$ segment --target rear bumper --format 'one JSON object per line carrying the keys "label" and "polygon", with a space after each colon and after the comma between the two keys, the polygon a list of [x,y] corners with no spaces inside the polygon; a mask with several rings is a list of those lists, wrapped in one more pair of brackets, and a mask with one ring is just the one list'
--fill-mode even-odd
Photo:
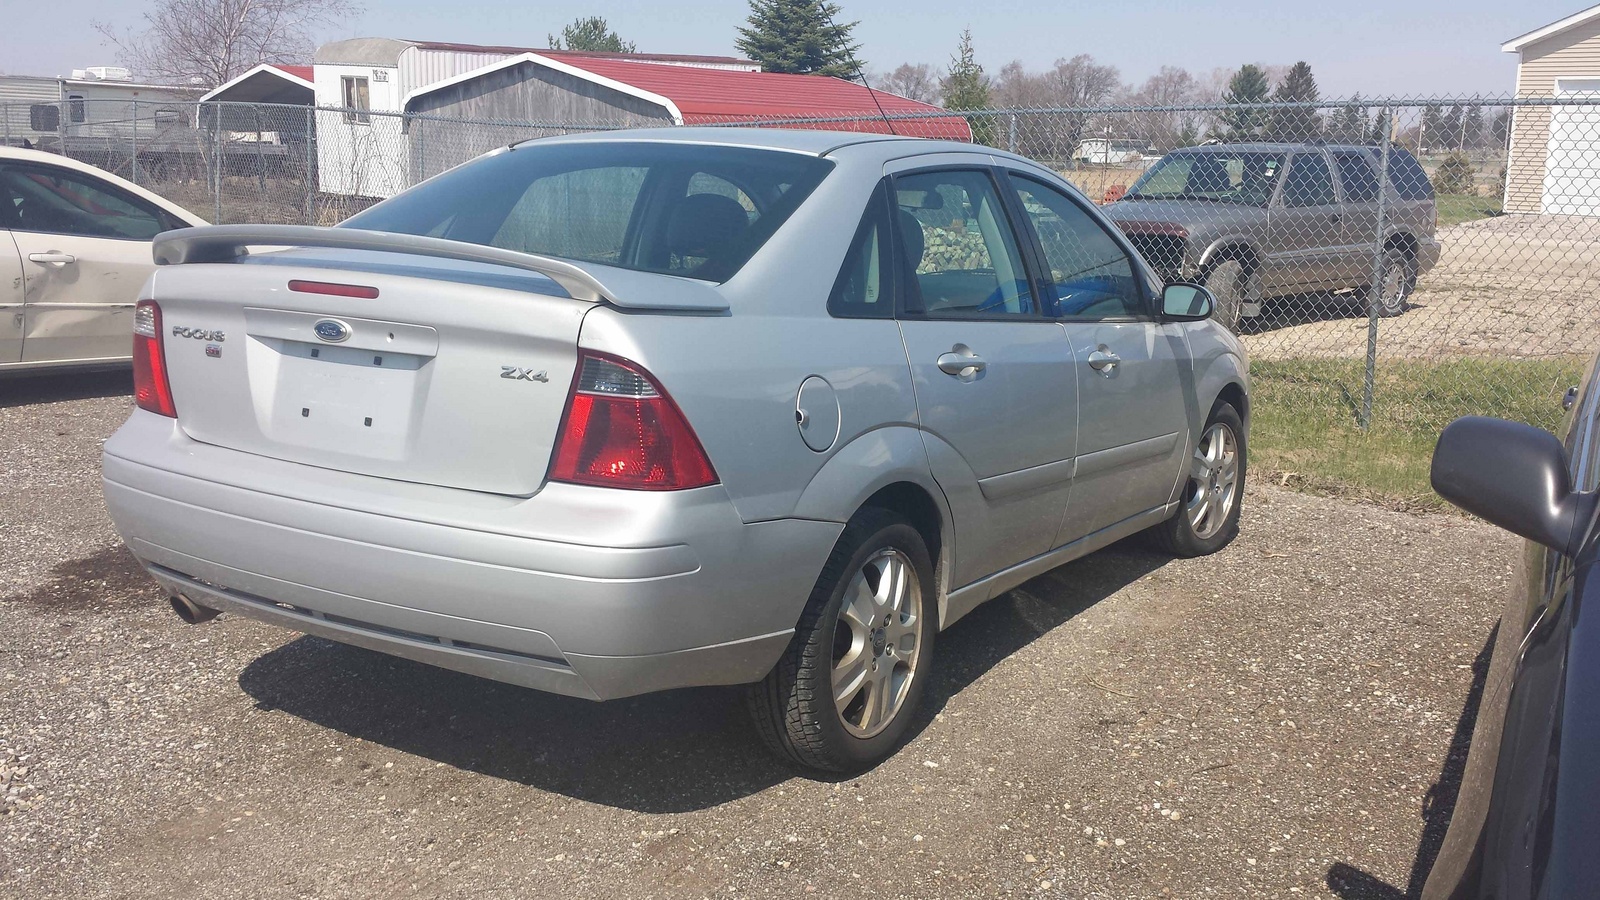
{"label": "rear bumper", "polygon": [[795,520],[746,524],[739,520],[722,487],[654,494],[551,485],[534,498],[504,498],[332,472],[200,444],[186,438],[171,420],[138,411],[104,448],[104,491],[111,518],[133,552],[168,590],[205,605],[399,656],[556,693],[602,700],[683,686],[745,683],[762,678],[782,652],[841,524]]}

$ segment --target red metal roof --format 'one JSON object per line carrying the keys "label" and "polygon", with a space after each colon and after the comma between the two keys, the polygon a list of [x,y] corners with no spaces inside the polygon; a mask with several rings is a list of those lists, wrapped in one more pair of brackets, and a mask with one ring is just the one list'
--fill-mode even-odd
{"label": "red metal roof", "polygon": [[[562,63],[666,97],[678,107],[686,124],[722,124],[741,121],[850,118],[842,122],[796,122],[793,126],[971,141],[971,130],[962,116],[922,117],[914,114],[945,112],[935,106],[831,77],[725,70],[654,64],[588,55],[564,55]],[[893,117],[892,128],[880,117],[879,105],[883,113]]]}
{"label": "red metal roof", "polygon": [[310,65],[291,65],[269,64],[273,68],[308,82],[314,82],[314,68]]}

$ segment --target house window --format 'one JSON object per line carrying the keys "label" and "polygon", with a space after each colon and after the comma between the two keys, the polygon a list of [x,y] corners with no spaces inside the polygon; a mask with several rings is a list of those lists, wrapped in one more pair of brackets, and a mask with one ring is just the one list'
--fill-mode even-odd
{"label": "house window", "polygon": [[86,121],[86,102],[83,94],[68,94],[69,106],[69,115],[71,123],[82,123]]}
{"label": "house window", "polygon": [[344,121],[357,124],[370,124],[369,82],[367,77],[346,76],[342,78],[344,114]]}

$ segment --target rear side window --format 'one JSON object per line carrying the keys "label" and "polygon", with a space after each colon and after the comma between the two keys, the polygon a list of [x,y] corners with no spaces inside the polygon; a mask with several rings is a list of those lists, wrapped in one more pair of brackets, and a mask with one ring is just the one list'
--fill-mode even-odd
{"label": "rear side window", "polygon": [[763,149],[640,141],[527,144],[455,168],[349,219],[345,226],[397,233],[428,235],[528,253],[721,282],[731,277],[762,246],[830,171],[834,163],[808,155]]}
{"label": "rear side window", "polygon": [[1365,203],[1376,202],[1380,195],[1378,176],[1373,167],[1370,155],[1364,152],[1335,152],[1334,157],[1343,189],[1345,201],[1352,203]]}
{"label": "rear side window", "polygon": [[881,183],[874,193],[856,233],[828,301],[828,311],[832,316],[845,318],[891,318],[895,312],[890,280],[887,187],[887,183]]}
{"label": "rear side window", "polygon": [[1391,150],[1389,165],[1389,177],[1392,184],[1401,200],[1431,200],[1435,197],[1433,188],[1424,169],[1411,153],[1404,149],[1396,147]]}
{"label": "rear side window", "polygon": [[1335,203],[1334,187],[1330,170],[1320,154],[1305,153],[1295,156],[1284,187],[1284,207],[1299,208],[1329,205]]}

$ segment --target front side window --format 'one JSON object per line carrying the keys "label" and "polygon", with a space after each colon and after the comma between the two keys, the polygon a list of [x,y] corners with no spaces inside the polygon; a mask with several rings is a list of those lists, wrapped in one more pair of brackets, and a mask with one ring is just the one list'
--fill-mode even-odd
{"label": "front side window", "polygon": [[1037,312],[1015,239],[990,177],[983,171],[961,170],[909,174],[895,179],[900,245],[914,278],[908,289],[908,306],[931,318],[981,318],[999,316],[1031,316]]}
{"label": "front side window", "polygon": [[109,185],[104,185],[89,176],[42,166],[9,166],[0,170],[0,202],[9,206],[6,217],[11,227],[23,231],[130,240],[147,240],[177,224],[162,211]]}
{"label": "front side window", "polygon": [[582,142],[524,145],[470,162],[404,192],[346,221],[348,227],[440,237],[528,253],[721,282],[731,277],[764,244],[832,168],[833,163],[809,155],[761,149],[646,141]]}
{"label": "front side window", "polygon": [[1189,200],[1265,207],[1270,201],[1284,168],[1284,155],[1276,153],[1227,149],[1201,149],[1172,153],[1162,158],[1137,180],[1124,196],[1124,200]]}
{"label": "front side window", "polygon": [[1346,201],[1352,203],[1369,203],[1378,201],[1381,192],[1377,174],[1373,167],[1370,155],[1361,151],[1347,151],[1334,153],[1335,160]]}
{"label": "front side window", "polygon": [[1097,319],[1142,316],[1146,306],[1129,258],[1118,243],[1076,203],[1063,192],[1030,178],[1011,174],[1010,179],[1028,219],[1039,240],[1048,272],[1046,289],[1054,294],[1045,300],[1056,316],[1080,319]]}
{"label": "front side window", "polygon": [[346,109],[344,116],[346,122],[358,124],[370,124],[370,114],[369,81],[367,77],[353,76],[344,76],[342,80],[343,104]]}
{"label": "front side window", "polygon": [[1321,155],[1308,153],[1296,156],[1284,186],[1284,206],[1290,208],[1300,208],[1330,205],[1336,203],[1332,173]]}

